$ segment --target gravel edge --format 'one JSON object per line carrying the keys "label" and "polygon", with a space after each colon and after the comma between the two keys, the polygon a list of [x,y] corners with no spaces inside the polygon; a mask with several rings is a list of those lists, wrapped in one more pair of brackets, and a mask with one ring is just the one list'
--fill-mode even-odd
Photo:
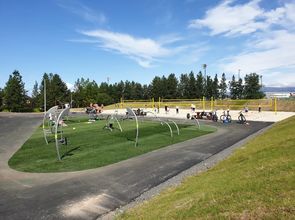
{"label": "gravel edge", "polygon": [[214,166],[221,161],[229,157],[233,152],[235,150],[242,147],[246,143],[250,140],[259,135],[263,133],[272,127],[276,123],[274,123],[241,140],[235,144],[223,150],[218,153],[211,156],[205,160],[199,163],[184,171],[162,183],[152,188],[145,192],[135,199],[129,203],[105,214],[96,219],[99,220],[110,220],[114,219],[117,215],[121,214],[129,209],[146,201],[161,193],[164,190],[170,187],[174,187],[180,185],[185,178],[190,176],[197,175],[202,172],[206,171]]}

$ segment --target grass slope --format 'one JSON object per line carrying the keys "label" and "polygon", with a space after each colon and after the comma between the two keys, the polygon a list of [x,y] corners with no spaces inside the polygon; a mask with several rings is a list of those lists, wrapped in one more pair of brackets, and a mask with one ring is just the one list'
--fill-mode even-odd
{"label": "grass slope", "polygon": [[99,167],[118,162],[154,150],[176,143],[180,142],[212,132],[213,128],[204,127],[200,130],[191,125],[179,125],[180,131],[179,137],[175,132],[172,139],[167,126],[163,126],[158,122],[145,121],[139,123],[139,146],[135,148],[135,121],[125,120],[121,122],[123,130],[122,134],[119,130],[110,131],[103,128],[106,122],[104,120],[89,124],[85,118],[76,118],[66,122],[69,126],[63,128],[65,136],[68,138],[70,144],[62,146],[60,150],[62,155],[66,155],[60,163],[57,159],[54,140],[52,135],[50,145],[45,145],[42,129],[38,128],[32,136],[13,156],[9,161],[9,166],[14,169],[27,172],[51,172],[74,171]]}
{"label": "grass slope", "polygon": [[282,122],[278,123],[265,133],[253,139],[227,159],[208,171],[196,176],[188,178],[178,187],[169,189],[165,191],[158,196],[118,217],[120,219],[294,219],[295,213],[295,130],[295,116]]}

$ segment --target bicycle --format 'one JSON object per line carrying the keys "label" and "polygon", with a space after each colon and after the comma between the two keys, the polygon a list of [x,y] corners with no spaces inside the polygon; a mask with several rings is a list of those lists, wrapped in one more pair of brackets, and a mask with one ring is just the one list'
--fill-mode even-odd
{"label": "bicycle", "polygon": [[220,119],[221,121],[226,122],[226,121],[230,123],[232,119],[231,118],[231,114],[230,116],[228,112],[227,115],[224,110],[223,113],[220,117]]}
{"label": "bicycle", "polygon": [[209,120],[213,120],[211,121],[217,122],[218,120],[217,112],[216,111],[212,111],[211,113],[210,111],[208,115],[207,113],[207,119]]}
{"label": "bicycle", "polygon": [[246,119],[241,110],[238,117],[238,122],[242,124],[246,123]]}

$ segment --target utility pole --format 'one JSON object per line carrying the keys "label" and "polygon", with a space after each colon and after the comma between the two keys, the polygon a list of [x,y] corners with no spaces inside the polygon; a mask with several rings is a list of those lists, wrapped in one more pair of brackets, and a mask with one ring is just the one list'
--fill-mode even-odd
{"label": "utility pole", "polygon": [[264,76],[260,75],[261,89],[263,87],[262,78]]}
{"label": "utility pole", "polygon": [[238,69],[238,81],[240,78],[240,73],[241,69]]}

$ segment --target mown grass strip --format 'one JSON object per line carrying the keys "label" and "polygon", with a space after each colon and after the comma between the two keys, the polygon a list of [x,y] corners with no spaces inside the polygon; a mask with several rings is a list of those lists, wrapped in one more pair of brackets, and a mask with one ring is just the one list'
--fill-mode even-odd
{"label": "mown grass strip", "polygon": [[9,161],[9,166],[16,170],[28,172],[58,172],[84,170],[103,166],[121,161],[139,155],[176,143],[200,136],[214,131],[214,129],[209,127],[204,127],[199,131],[195,125],[179,125],[180,131],[179,137],[175,132],[173,138],[170,137],[170,133],[168,127],[157,122],[148,121],[140,122],[139,128],[139,143],[138,147],[134,147],[135,141],[135,122],[131,120],[120,121],[123,128],[122,134],[117,128],[112,132],[103,128],[106,122],[105,120],[97,121],[93,123],[89,124],[85,118],[73,118],[65,122],[68,126],[63,128],[64,134],[68,139],[69,145],[60,147],[60,152],[64,156],[61,163],[57,159],[54,139],[51,135],[50,143],[46,146],[43,136],[42,128],[38,128],[32,136],[13,156]]}
{"label": "mown grass strip", "polygon": [[210,170],[199,175],[187,178],[180,186],[174,188],[170,188],[149,201],[130,210],[118,217],[118,219],[294,219],[295,213],[295,128],[295,116],[274,125],[271,129],[247,143],[233,154],[230,158],[226,159]]}

